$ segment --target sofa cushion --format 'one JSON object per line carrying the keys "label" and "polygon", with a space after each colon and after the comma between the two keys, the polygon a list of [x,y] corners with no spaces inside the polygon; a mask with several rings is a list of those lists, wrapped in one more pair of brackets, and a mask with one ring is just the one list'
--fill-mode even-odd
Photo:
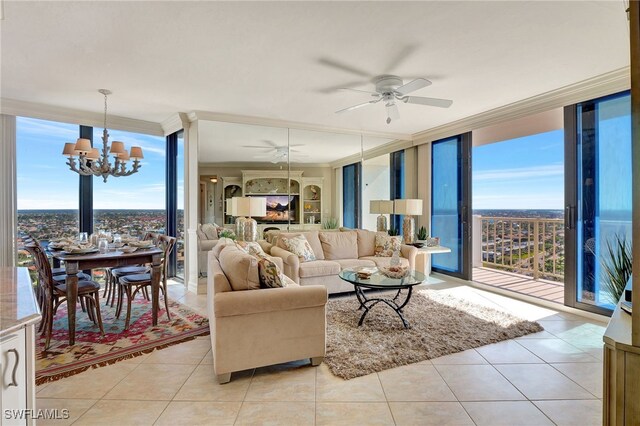
{"label": "sofa cushion", "polygon": [[196,231],[197,236],[199,240],[207,240],[207,236],[206,235],[202,230],[202,225],[200,224],[198,224]]}
{"label": "sofa cushion", "polygon": [[234,246],[229,245],[223,248],[219,255],[220,266],[222,270],[227,277],[231,286],[234,291],[260,289],[260,283],[258,269],[258,262],[255,257],[243,252]]}
{"label": "sofa cushion", "polygon": [[359,258],[367,256],[375,256],[375,242],[376,232],[371,231],[362,229],[355,230],[357,234],[358,254]]}
{"label": "sofa cushion", "polygon": [[325,256],[325,259],[329,260],[344,259],[358,259],[358,254],[357,235],[355,231],[348,231],[346,232],[320,232],[319,236]]}
{"label": "sofa cushion", "polygon": [[280,237],[286,249],[287,250],[292,253],[299,257],[301,263],[316,260],[315,254],[308,241],[304,235],[300,235],[292,237]]}
{"label": "sofa cushion", "polygon": [[349,268],[362,267],[372,267],[376,266],[376,263],[370,260],[366,259],[343,259],[334,261],[340,264],[341,270]]}
{"label": "sofa cushion", "polygon": [[375,235],[375,256],[384,257],[391,257],[395,251],[400,251],[401,247],[401,242],[400,237],[396,236],[390,236],[384,232],[377,232]]}
{"label": "sofa cushion", "polygon": [[[391,257],[368,256],[360,258],[360,260],[364,260],[373,261],[378,268],[382,267],[386,267],[390,266]],[[409,260],[405,258],[401,257],[399,258],[401,266],[409,267]]]}
{"label": "sofa cushion", "polygon": [[258,262],[258,271],[261,288],[274,288],[285,287],[285,282],[283,278],[284,275],[276,263],[263,254],[257,253],[253,254],[255,256]]}
{"label": "sofa cushion", "polygon": [[212,250],[216,258],[220,259],[220,254],[223,249],[228,246],[232,246],[235,247],[235,242],[232,240],[228,238],[224,238],[217,240],[217,243],[213,246]]}
{"label": "sofa cushion", "polygon": [[201,230],[205,235],[207,240],[208,239],[212,240],[214,239],[218,239],[217,225],[213,224],[207,223],[206,224],[202,224],[201,229]]}
{"label": "sofa cushion", "polygon": [[279,233],[275,239],[275,241],[273,244],[283,249],[288,250],[283,241],[282,238],[285,237],[289,238],[301,235],[304,235],[312,249],[317,260],[324,260],[325,258],[320,240],[319,238],[318,231],[305,231],[307,232],[289,233]]}
{"label": "sofa cushion", "polygon": [[299,266],[299,275],[301,278],[306,277],[312,277],[333,275],[337,275],[341,269],[340,264],[334,261],[322,260],[315,260],[317,261],[301,263]]}

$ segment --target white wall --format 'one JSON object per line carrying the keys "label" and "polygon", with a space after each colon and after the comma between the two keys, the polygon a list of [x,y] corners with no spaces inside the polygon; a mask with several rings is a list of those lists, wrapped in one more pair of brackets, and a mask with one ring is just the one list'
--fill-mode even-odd
{"label": "white wall", "polygon": [[390,194],[390,174],[389,153],[375,158],[363,161],[362,174],[363,178],[362,209],[362,225],[363,229],[376,230],[376,219],[379,214],[371,214],[369,210],[370,206],[370,200],[389,200]]}

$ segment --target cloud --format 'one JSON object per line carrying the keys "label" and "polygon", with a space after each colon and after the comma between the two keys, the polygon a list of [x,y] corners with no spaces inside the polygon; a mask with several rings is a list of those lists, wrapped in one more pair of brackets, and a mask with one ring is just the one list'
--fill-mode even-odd
{"label": "cloud", "polygon": [[532,179],[544,177],[550,177],[554,176],[559,177],[564,175],[564,168],[563,164],[560,163],[556,164],[518,168],[498,169],[487,170],[474,172],[472,176],[473,181],[507,181]]}
{"label": "cloud", "polygon": [[69,141],[75,141],[79,136],[79,127],[74,125],[63,123],[45,121],[31,118],[20,117],[18,120],[18,130],[21,134],[23,132],[28,135],[45,136],[48,138],[60,138],[69,139]]}

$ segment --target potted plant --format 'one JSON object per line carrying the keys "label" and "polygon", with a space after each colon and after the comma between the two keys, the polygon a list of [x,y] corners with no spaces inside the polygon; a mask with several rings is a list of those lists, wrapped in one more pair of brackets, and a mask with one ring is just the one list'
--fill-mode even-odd
{"label": "potted plant", "polygon": [[631,244],[627,242],[625,235],[616,235],[613,242],[607,241],[606,252],[602,261],[602,283],[608,298],[614,305],[618,303],[631,276],[632,270],[632,263],[633,257]]}
{"label": "potted plant", "polygon": [[339,225],[338,221],[336,218],[330,217],[331,218],[327,218],[323,223],[322,228],[325,229],[338,229]]}
{"label": "potted plant", "polygon": [[387,231],[389,236],[397,236],[399,235],[399,231],[395,228],[394,227],[390,227],[388,231]]}
{"label": "potted plant", "polygon": [[418,242],[424,242],[427,240],[428,236],[428,234],[425,227],[423,226],[421,226],[416,234],[416,238]]}

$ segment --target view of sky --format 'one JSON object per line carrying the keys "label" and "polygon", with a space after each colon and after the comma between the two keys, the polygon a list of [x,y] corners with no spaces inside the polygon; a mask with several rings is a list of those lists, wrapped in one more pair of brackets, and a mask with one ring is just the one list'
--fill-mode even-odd
{"label": "view of sky", "polygon": [[[17,202],[19,210],[40,209],[78,209],[78,183],[79,175],[68,169],[65,158],[61,154],[65,142],[75,142],[78,136],[80,126],[76,125],[18,117],[17,122]],[[124,142],[126,149],[136,146],[142,146],[145,158],[141,162],[142,166],[137,173],[127,177],[116,178],[111,175],[105,184],[101,177],[94,177],[94,209],[165,209],[165,138],[156,136],[109,130],[109,142],[116,140]],[[178,197],[178,208],[183,209],[183,170],[179,166]],[[102,148],[102,128],[94,128],[94,146]],[[179,143],[179,162],[182,161],[182,147]]]}
{"label": "view of sky", "polygon": [[475,147],[472,153],[473,209],[564,209],[564,135],[562,129],[553,131]]}

